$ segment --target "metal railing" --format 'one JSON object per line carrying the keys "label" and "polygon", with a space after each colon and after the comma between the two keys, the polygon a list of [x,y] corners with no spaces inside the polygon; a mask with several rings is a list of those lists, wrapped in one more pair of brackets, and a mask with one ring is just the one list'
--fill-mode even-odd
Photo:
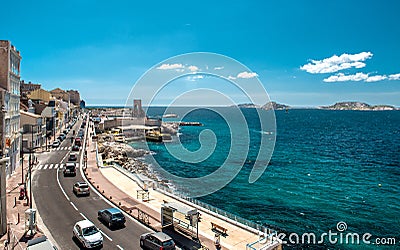
{"label": "metal railing", "polygon": [[193,198],[188,197],[182,194],[175,190],[163,185],[158,185],[157,190],[174,195],[193,204],[219,216],[221,220],[226,220],[226,217],[232,223],[238,226],[251,231],[255,232],[261,232],[270,235],[277,235],[277,231],[268,227],[249,220],[211,205]]}

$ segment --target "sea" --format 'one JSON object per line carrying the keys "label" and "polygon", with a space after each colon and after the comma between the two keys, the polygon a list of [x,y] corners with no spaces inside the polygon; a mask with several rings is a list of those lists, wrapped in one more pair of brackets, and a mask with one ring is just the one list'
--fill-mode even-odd
{"label": "sea", "polygon": [[[267,168],[256,182],[249,184],[249,176],[259,149],[255,144],[264,131],[260,129],[259,117],[256,109],[242,108],[240,110],[247,121],[251,142],[243,167],[234,179],[223,188],[211,194],[196,199],[254,222],[273,228],[287,236],[293,234],[300,235],[300,240],[289,242],[284,248],[339,249],[375,249],[376,244],[367,245],[362,242],[362,237],[371,234],[366,240],[373,242],[376,238],[395,238],[399,249],[400,238],[400,111],[342,111],[311,109],[292,109],[285,111],[275,111],[276,123],[276,140],[272,156]],[[153,152],[151,156],[167,171],[181,177],[194,178],[208,175],[217,170],[228,156],[230,147],[235,147],[235,142],[231,143],[230,124],[216,112],[206,108],[199,108],[178,119],[185,121],[201,122],[203,126],[182,126],[177,136],[170,142],[162,143],[148,142],[149,149]],[[198,139],[203,130],[210,130],[215,134],[216,144],[211,155],[203,161],[195,163],[185,162],[171,155],[167,147],[182,147],[194,153],[208,142]],[[301,240],[302,234],[314,233],[318,241],[323,234],[336,233],[337,242],[332,242],[325,238],[323,243],[309,244]],[[153,107],[146,110],[149,116],[160,117],[166,109],[162,107]],[[337,239],[341,233],[344,239],[347,233],[358,234],[360,238],[360,243]],[[139,145],[132,143],[134,147]]]}

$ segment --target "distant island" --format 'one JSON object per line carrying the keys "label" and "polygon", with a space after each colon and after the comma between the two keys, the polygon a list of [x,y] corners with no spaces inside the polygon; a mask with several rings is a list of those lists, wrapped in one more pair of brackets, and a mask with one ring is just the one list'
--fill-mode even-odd
{"label": "distant island", "polygon": [[393,106],[387,105],[370,105],[366,103],[360,102],[338,102],[333,105],[327,106],[322,106],[318,107],[321,109],[330,110],[351,110],[370,111],[375,111],[394,110],[399,110],[399,109]]}
{"label": "distant island", "polygon": [[247,103],[236,105],[240,108],[260,108],[266,110],[274,109],[275,110],[285,110],[290,108],[290,106],[282,104],[277,103],[273,101],[267,103],[262,106],[251,103]]}

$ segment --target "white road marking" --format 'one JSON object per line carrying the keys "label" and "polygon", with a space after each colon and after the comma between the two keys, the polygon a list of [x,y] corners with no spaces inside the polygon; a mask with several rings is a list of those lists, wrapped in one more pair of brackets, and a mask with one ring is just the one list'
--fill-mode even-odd
{"label": "white road marking", "polygon": [[113,241],[112,238],[111,238],[101,230],[99,228],[100,233],[104,236],[111,241]]}
{"label": "white road marking", "polygon": [[[109,240],[112,241],[112,238],[110,237],[102,231],[99,229],[100,233],[104,236]],[[86,220],[88,220],[88,218],[82,213],[79,214]]]}
{"label": "white road marking", "polygon": [[57,182],[61,190],[68,201],[70,201],[70,199],[65,192],[60,183],[59,178],[58,171],[59,173],[58,168],[56,173],[57,181]]}
{"label": "white road marking", "polygon": [[37,168],[38,170],[42,169],[43,165],[39,165]]}
{"label": "white road marking", "polygon": [[120,245],[116,245],[119,249],[124,250]]}
{"label": "white road marking", "polygon": [[47,169],[48,165],[49,164],[47,164],[46,165],[45,164],[43,168],[44,170]]}
{"label": "white road marking", "polygon": [[49,169],[52,169],[54,164],[50,164]]}
{"label": "white road marking", "polygon": [[60,164],[55,164],[54,169],[57,169],[59,165]]}
{"label": "white road marking", "polygon": [[84,214],[80,213],[80,214],[84,219],[88,220],[86,216]]}
{"label": "white road marking", "polygon": [[62,169],[64,165],[65,164],[60,164],[60,167],[58,168]]}
{"label": "white road marking", "polygon": [[77,207],[70,201],[70,203],[76,211],[78,211]]}

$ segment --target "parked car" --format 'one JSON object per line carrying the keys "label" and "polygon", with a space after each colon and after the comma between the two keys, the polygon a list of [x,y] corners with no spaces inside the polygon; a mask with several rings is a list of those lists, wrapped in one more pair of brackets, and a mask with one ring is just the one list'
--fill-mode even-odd
{"label": "parked car", "polygon": [[65,167],[63,171],[64,176],[76,176],[76,164],[72,162],[68,162]]}
{"label": "parked car", "polygon": [[146,249],[157,250],[161,249],[165,250],[169,250],[176,249],[175,244],[171,237],[166,234],[162,232],[157,232],[153,233],[146,233],[140,236],[140,247]]}
{"label": "parked car", "polygon": [[41,236],[41,237],[29,240],[27,243],[27,250],[57,250],[57,247],[56,247],[48,240],[46,236]]}
{"label": "parked car", "polygon": [[80,243],[86,248],[92,248],[99,247],[103,245],[103,237],[100,232],[99,230],[91,221],[87,220],[81,220],[83,221],[79,221],[74,225],[73,230],[73,237],[74,237],[79,240]]}
{"label": "parked car", "polygon": [[72,151],[79,151],[80,147],[77,145],[73,145],[72,147]]}
{"label": "parked car", "polygon": [[76,182],[73,186],[73,193],[78,196],[79,195],[90,195],[90,190],[89,186],[86,182],[82,181],[78,182]]}
{"label": "parked car", "polygon": [[69,158],[68,156],[68,161],[77,161],[77,154],[75,153],[70,153]]}
{"label": "parked car", "polygon": [[107,209],[99,210],[98,213],[98,219],[108,226],[109,228],[116,227],[123,227],[126,221],[125,217],[121,211],[119,209],[115,208],[109,208]]}
{"label": "parked car", "polygon": [[60,142],[61,141],[57,140],[53,142],[52,145],[53,148],[56,148],[60,146]]}

